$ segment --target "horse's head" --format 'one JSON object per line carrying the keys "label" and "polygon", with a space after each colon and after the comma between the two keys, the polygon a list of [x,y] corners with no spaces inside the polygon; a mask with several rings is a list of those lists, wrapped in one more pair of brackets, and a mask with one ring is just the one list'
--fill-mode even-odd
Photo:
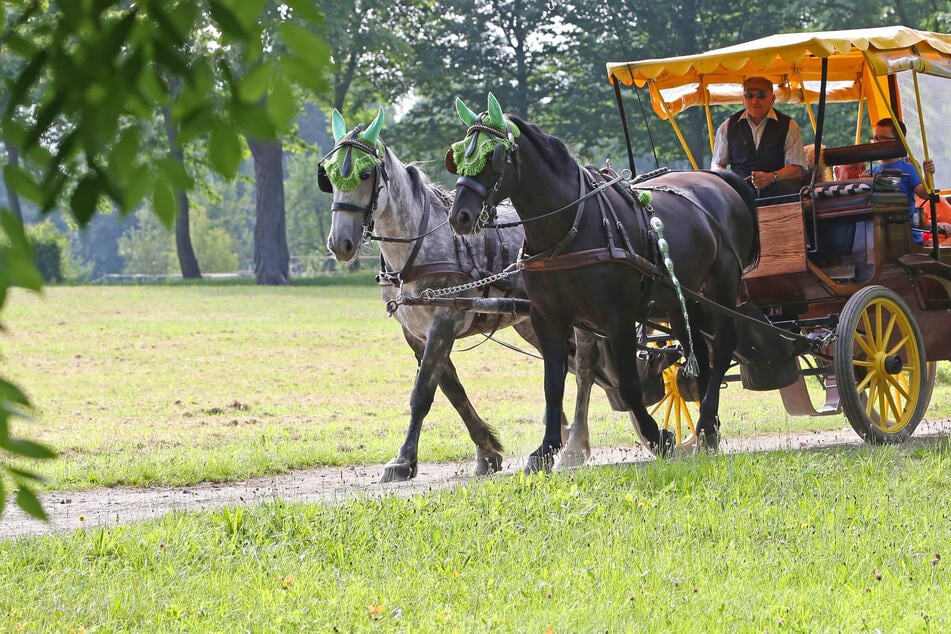
{"label": "horse's head", "polygon": [[331,151],[318,163],[317,181],[320,191],[333,194],[332,213],[332,223],[327,245],[338,261],[349,262],[357,256],[365,233],[369,232],[372,225],[372,215],[380,203],[382,184],[384,180],[383,169],[385,149],[378,136],[383,123],[384,112],[381,106],[376,117],[366,129],[360,124],[348,132],[343,116],[335,109],[332,115],[332,128],[335,144]]}
{"label": "horse's head", "polygon": [[494,221],[496,205],[510,195],[518,180],[518,146],[516,140],[520,134],[519,129],[504,115],[497,99],[490,93],[488,97],[488,110],[478,115],[466,106],[460,98],[456,98],[456,110],[463,122],[468,126],[467,135],[463,140],[453,144],[446,155],[446,166],[448,171],[459,176],[456,183],[456,194],[450,214],[450,222],[456,233],[463,235],[475,233]]}

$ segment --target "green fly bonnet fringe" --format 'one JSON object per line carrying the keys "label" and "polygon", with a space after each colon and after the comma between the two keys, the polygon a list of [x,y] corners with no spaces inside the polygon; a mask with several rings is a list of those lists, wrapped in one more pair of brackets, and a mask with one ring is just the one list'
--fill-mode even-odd
{"label": "green fly bonnet fringe", "polygon": [[483,170],[490,156],[495,152],[497,146],[500,142],[507,151],[511,151],[515,145],[514,140],[521,134],[516,125],[503,115],[501,107],[493,94],[488,94],[488,111],[478,116],[457,97],[455,104],[460,118],[468,126],[468,133],[465,139],[451,145],[452,160],[459,176],[474,176]]}
{"label": "green fly bonnet fringe", "polygon": [[361,174],[381,164],[385,150],[382,143],[378,138],[383,121],[384,112],[381,106],[377,116],[365,132],[361,123],[348,133],[342,115],[335,109],[332,114],[332,124],[335,146],[322,162],[327,176],[335,189],[342,191],[351,191],[357,188],[361,181]]}

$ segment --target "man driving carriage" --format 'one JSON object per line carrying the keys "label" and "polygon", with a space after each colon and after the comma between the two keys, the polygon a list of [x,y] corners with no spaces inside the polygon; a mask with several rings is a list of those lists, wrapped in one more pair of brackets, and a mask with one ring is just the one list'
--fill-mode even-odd
{"label": "man driving carriage", "polygon": [[716,133],[712,163],[713,168],[730,169],[747,179],[761,198],[798,193],[801,187],[807,164],[800,129],[795,120],[772,107],[775,100],[772,81],[764,77],[756,76],[746,78],[743,83],[744,109],[731,116],[720,125]]}

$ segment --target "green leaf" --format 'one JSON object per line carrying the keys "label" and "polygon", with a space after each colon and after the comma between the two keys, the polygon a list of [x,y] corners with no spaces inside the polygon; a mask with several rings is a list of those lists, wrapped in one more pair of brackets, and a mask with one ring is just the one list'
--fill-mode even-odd
{"label": "green leaf", "polygon": [[256,103],[266,94],[270,76],[272,72],[272,65],[268,63],[263,63],[250,70],[247,74],[242,77],[238,83],[237,89],[241,100],[250,103]]}
{"label": "green leaf", "polygon": [[42,507],[36,495],[30,490],[21,486],[18,491],[16,497],[16,501],[19,507],[34,518],[42,520],[48,520],[48,516]]}
{"label": "green leaf", "polygon": [[171,228],[174,222],[177,212],[174,193],[171,185],[165,178],[158,178],[154,180],[152,200],[153,206],[153,210],[157,216],[167,228]]}
{"label": "green leaf", "polygon": [[76,186],[70,198],[70,205],[72,213],[80,226],[85,226],[92,218],[96,212],[96,208],[101,191],[101,187],[97,178],[91,174],[87,174]]}
{"label": "green leaf", "polygon": [[209,5],[211,16],[223,33],[235,38],[242,40],[246,39],[248,34],[248,30],[242,23],[240,19],[229,6],[220,0],[210,0]]}
{"label": "green leaf", "polygon": [[324,40],[299,25],[292,23],[283,23],[278,28],[283,41],[294,56],[301,61],[305,61],[316,70],[324,66],[329,60],[330,53],[329,48]]}
{"label": "green leaf", "polygon": [[241,140],[237,133],[228,126],[221,122],[217,122],[212,129],[208,145],[208,155],[212,168],[220,175],[227,179],[231,179],[235,177],[243,157]]}
{"label": "green leaf", "polygon": [[40,187],[28,170],[21,167],[8,164],[4,168],[4,177],[6,184],[23,197],[35,203],[40,203],[43,199],[43,193]]}
{"label": "green leaf", "polygon": [[265,0],[225,0],[230,6],[234,14],[242,24],[246,30],[250,31],[258,22],[265,4]]}
{"label": "green leaf", "polygon": [[6,274],[4,282],[8,285],[39,291],[42,287],[42,278],[33,261],[33,252],[29,242],[24,232],[22,223],[8,211],[2,210],[0,214],[0,223],[7,238],[8,244],[0,246],[0,263],[5,265],[0,271]]}
{"label": "green leaf", "polygon": [[315,25],[320,25],[324,23],[323,15],[317,8],[316,4],[311,0],[285,0],[284,4],[291,8],[294,16]]}
{"label": "green leaf", "polygon": [[129,173],[125,186],[124,193],[124,198],[120,204],[120,213],[127,214],[133,211],[136,206],[140,203],[150,190],[152,186],[152,177],[150,169],[147,166],[139,164],[134,167]]}
{"label": "green leaf", "polygon": [[298,105],[293,90],[283,75],[273,74],[271,82],[271,87],[267,104],[268,111],[276,129],[280,131],[286,131],[298,112]]}
{"label": "green leaf", "polygon": [[188,191],[192,188],[193,182],[182,164],[178,161],[171,157],[166,157],[157,161],[156,164],[160,173],[169,183],[174,190],[179,191]]}
{"label": "green leaf", "polygon": [[274,128],[265,112],[260,107],[237,103],[233,103],[231,108],[232,116],[242,132],[251,138],[260,139],[274,139],[276,136]]}
{"label": "green leaf", "polygon": [[0,401],[12,402],[23,406],[30,407],[30,401],[24,392],[16,385],[1,378],[0,379]]}
{"label": "green leaf", "polygon": [[12,438],[7,441],[6,446],[10,453],[28,458],[39,459],[52,459],[57,457],[57,453],[47,446],[24,439],[14,439]]}
{"label": "green leaf", "polygon": [[285,57],[281,63],[288,76],[292,78],[298,85],[311,90],[316,93],[321,93],[325,91],[327,84],[323,74],[328,71],[326,67],[316,70],[311,64],[307,63],[296,57]]}
{"label": "green leaf", "polygon": [[137,127],[129,127],[122,132],[119,140],[113,147],[109,159],[109,172],[119,183],[125,186],[129,175],[138,162],[137,158],[139,154],[141,142],[141,137]]}

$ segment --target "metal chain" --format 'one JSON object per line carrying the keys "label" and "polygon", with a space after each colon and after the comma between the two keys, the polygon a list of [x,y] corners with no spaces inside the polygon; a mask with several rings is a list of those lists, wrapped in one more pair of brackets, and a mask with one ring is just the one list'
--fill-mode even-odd
{"label": "metal chain", "polygon": [[[478,280],[455,286],[438,289],[427,288],[421,292],[420,297],[428,301],[440,297],[457,294],[465,291],[477,289],[509,277],[520,271],[522,267],[521,260],[508,266],[500,272]],[[400,294],[396,299],[387,303],[387,312],[389,316],[393,315],[399,306],[405,302],[405,298],[402,291],[402,280],[400,286]]]}
{"label": "metal chain", "polygon": [[448,287],[439,289],[426,289],[421,293],[421,297],[425,299],[431,299],[475,289],[491,284],[511,276],[521,269],[521,262],[515,262],[502,271],[482,279],[452,287]]}

